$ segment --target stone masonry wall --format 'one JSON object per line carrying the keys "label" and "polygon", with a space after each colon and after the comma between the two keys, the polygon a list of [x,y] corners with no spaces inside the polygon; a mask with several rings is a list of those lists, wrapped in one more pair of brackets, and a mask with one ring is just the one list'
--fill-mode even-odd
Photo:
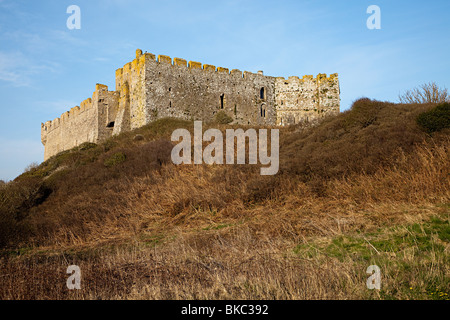
{"label": "stone masonry wall", "polygon": [[96,89],[91,98],[84,100],[81,104],[64,113],[60,117],[41,125],[41,140],[45,147],[44,156],[45,160],[60,152],[71,149],[85,142],[97,143],[98,141],[105,140],[112,136],[112,129],[106,127],[109,121],[108,117],[115,117],[114,113],[117,108],[118,93],[108,91],[108,87],[97,83]]}
{"label": "stone masonry wall", "polygon": [[178,58],[174,58],[173,63],[171,57],[160,55],[156,59],[155,55],[147,53],[143,54],[139,49],[136,54],[136,59],[116,71],[116,89],[120,94],[119,118],[114,133],[135,129],[159,118],[174,117],[189,120],[196,120],[211,121],[219,111],[223,111],[235,120],[235,123],[248,124],[275,124],[276,116],[274,105],[274,88],[275,78],[253,73],[234,70],[230,73],[228,69],[199,63]]}
{"label": "stone masonry wall", "polygon": [[277,116],[276,124],[280,126],[290,125],[302,122],[312,122],[320,118],[333,114],[339,113],[340,99],[340,94],[339,83],[337,74],[332,74],[329,78],[324,74],[319,74],[316,79],[311,76],[305,76],[301,79],[297,77],[291,77],[287,80],[283,78],[277,78],[275,89],[276,94]]}

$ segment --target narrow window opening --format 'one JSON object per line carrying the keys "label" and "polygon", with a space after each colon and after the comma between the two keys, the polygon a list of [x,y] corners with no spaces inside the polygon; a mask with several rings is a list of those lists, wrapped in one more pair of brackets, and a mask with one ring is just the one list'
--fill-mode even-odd
{"label": "narrow window opening", "polygon": [[224,109],[224,95],[223,93],[220,97],[220,109]]}
{"label": "narrow window opening", "polygon": [[265,91],[263,86],[260,90],[260,99],[263,99],[264,101],[265,97]]}
{"label": "narrow window opening", "polygon": [[107,128],[113,128],[115,124],[115,122],[113,121],[107,124]]}

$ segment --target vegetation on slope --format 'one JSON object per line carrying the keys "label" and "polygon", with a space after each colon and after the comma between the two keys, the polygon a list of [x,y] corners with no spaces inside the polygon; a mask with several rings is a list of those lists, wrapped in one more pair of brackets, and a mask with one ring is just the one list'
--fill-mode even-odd
{"label": "vegetation on slope", "polygon": [[[165,119],[111,139],[100,145],[86,144],[58,155],[24,173],[14,181],[0,186],[0,244],[4,248],[0,262],[4,275],[0,292],[1,298],[177,298],[289,299],[310,298],[444,298],[448,295],[449,201],[449,127],[438,124],[432,132],[418,120],[441,111],[448,115],[448,108],[431,104],[398,104],[362,99],[355,102],[351,109],[310,129],[295,127],[281,129],[280,172],[277,176],[260,176],[258,166],[174,166],[170,160],[171,147],[170,136],[174,129],[184,127],[193,131],[193,122]],[[81,265],[87,286],[81,291],[69,292],[64,286],[67,263]],[[380,265],[384,276],[382,291],[370,291],[365,287],[366,269],[371,264]],[[32,274],[31,282],[17,283],[17,277],[25,277]],[[225,129],[227,125],[205,124],[203,128],[214,127]]]}

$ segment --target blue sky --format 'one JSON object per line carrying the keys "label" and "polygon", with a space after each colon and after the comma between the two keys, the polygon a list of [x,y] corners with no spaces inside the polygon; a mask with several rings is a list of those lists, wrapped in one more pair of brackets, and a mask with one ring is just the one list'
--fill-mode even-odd
{"label": "blue sky", "polygon": [[[348,109],[355,99],[362,97],[396,101],[399,93],[426,82],[435,81],[442,86],[450,88],[450,36],[450,0],[414,1],[392,0],[306,0],[176,1],[118,0],[65,1],[61,0],[0,0],[0,112],[1,116],[0,137],[0,179],[10,180],[20,174],[29,163],[42,162],[44,148],[40,141],[40,123],[55,118],[92,95],[96,83],[103,83],[114,89],[114,71],[133,59],[137,48],[156,54],[163,54],[214,65],[254,72],[261,70],[269,76],[285,76],[325,73],[339,73],[341,89],[341,111]],[[365,26],[370,14],[365,13],[369,5],[378,5],[381,10],[381,30],[370,30]],[[65,23],[70,16],[66,11],[69,5],[78,5],[81,10],[81,30],[69,30]]]}

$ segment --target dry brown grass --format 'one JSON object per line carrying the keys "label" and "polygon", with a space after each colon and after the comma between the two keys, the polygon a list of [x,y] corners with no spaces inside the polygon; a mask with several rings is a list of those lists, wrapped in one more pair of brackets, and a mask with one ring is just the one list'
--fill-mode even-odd
{"label": "dry brown grass", "polygon": [[[41,248],[41,252],[34,251],[23,256],[2,261],[1,299],[351,299],[380,298],[379,292],[371,292],[365,287],[367,263],[356,261],[350,255],[343,260],[325,255],[305,257],[294,254],[293,249],[298,243],[295,236],[275,236],[263,233],[267,220],[259,224],[245,223],[237,227],[230,227],[219,230],[187,231],[183,226],[176,227],[168,234],[136,238],[128,242],[103,244],[97,247],[89,245],[67,247],[63,250]],[[407,291],[401,290],[405,280],[407,287],[426,288],[427,283],[424,274],[432,280],[441,279],[448,272],[445,259],[435,254],[432,260],[416,267],[415,271],[404,275],[390,270],[389,265],[383,265],[383,286],[389,292],[401,291],[393,296],[402,299],[412,298]],[[330,241],[331,237],[342,234],[343,229],[365,225],[364,213],[343,215],[333,212],[327,212],[332,223],[326,222],[326,217],[321,217],[317,221],[305,220],[322,235],[318,241]],[[69,291],[65,286],[67,266],[72,264],[80,266],[82,273],[82,291]],[[397,209],[403,213],[403,219],[419,220],[436,213],[433,207],[422,209],[403,206]],[[413,263],[417,258],[413,252],[403,252],[399,260]],[[370,213],[377,213],[380,208],[384,213],[398,216],[398,212],[386,212],[386,208],[373,207]],[[306,239],[300,243],[313,246],[314,241]],[[277,234],[291,233],[289,228],[283,228]],[[395,253],[387,252],[389,261],[396,261],[390,255]],[[368,227],[380,225],[371,220]]]}
{"label": "dry brown grass", "polygon": [[[449,190],[448,180],[443,179],[448,175],[448,150],[442,146],[434,150],[424,145],[389,169],[381,170],[372,176],[364,175],[332,181],[328,184],[327,197],[319,197],[303,182],[290,179],[280,182],[281,188],[274,196],[256,204],[249,204],[238,194],[244,194],[247,175],[235,171],[232,179],[240,183],[228,185],[226,180],[215,181],[220,170],[234,171],[223,167],[190,166],[180,167],[168,165],[153,174],[128,181],[123,189],[109,190],[111,197],[122,197],[123,207],[111,206],[107,217],[78,217],[77,224],[84,226],[80,237],[69,223],[52,235],[53,244],[32,249],[21,257],[3,257],[0,295],[4,299],[265,299],[356,299],[381,298],[378,292],[371,292],[365,287],[367,262],[353,260],[350,255],[343,260],[321,254],[311,257],[303,257],[293,252],[295,246],[326,242],[343,235],[369,232],[394,225],[405,225],[422,222],[439,214],[449,214],[445,208],[436,207],[433,203],[448,202]],[[427,287],[421,281],[424,273],[438,278],[447,272],[442,255],[432,253],[434,268],[425,263],[415,271],[416,277],[408,285]],[[75,292],[67,290],[65,269],[73,263],[82,268],[83,289]],[[385,276],[383,284],[396,293],[393,297],[406,299],[415,298],[400,290],[398,275],[390,274]],[[404,252],[402,262],[414,260],[415,254]],[[76,203],[85,195],[70,200]]]}
{"label": "dry brown grass", "polygon": [[[21,191],[28,195],[29,202],[6,200],[19,213],[29,213],[21,220],[33,230],[31,236],[4,250],[0,258],[0,299],[393,299],[433,298],[430,289],[448,295],[448,235],[450,186],[449,181],[449,140],[446,134],[428,137],[410,122],[425,106],[409,111],[402,105],[390,113],[385,104],[374,102],[364,112],[341,116],[324,123],[314,131],[302,132],[284,131],[282,156],[288,156],[279,175],[272,177],[260,177],[258,168],[245,166],[174,166],[167,161],[167,142],[133,141],[132,146],[118,140],[117,145],[84,164],[96,151],[83,151],[70,156],[70,166]],[[371,291],[366,288],[366,268],[371,264],[379,264],[383,272],[383,291]],[[82,273],[82,290],[71,291],[66,288],[66,268],[73,264],[80,266]],[[106,158],[120,151],[126,154],[126,161],[110,167],[103,166]],[[389,138],[385,145],[367,151],[362,147],[369,136],[381,143]],[[401,140],[394,120],[382,121],[393,113],[402,119],[401,130],[407,131]],[[348,157],[355,152],[365,161],[348,161]],[[52,193],[44,197],[36,191],[51,188]],[[341,148],[337,151],[328,145],[335,139]],[[362,126],[366,128],[365,134],[353,131]],[[333,155],[319,157],[331,149]],[[23,184],[19,179],[14,188]],[[333,158],[327,168],[324,163]],[[336,130],[344,125],[343,131]]]}

